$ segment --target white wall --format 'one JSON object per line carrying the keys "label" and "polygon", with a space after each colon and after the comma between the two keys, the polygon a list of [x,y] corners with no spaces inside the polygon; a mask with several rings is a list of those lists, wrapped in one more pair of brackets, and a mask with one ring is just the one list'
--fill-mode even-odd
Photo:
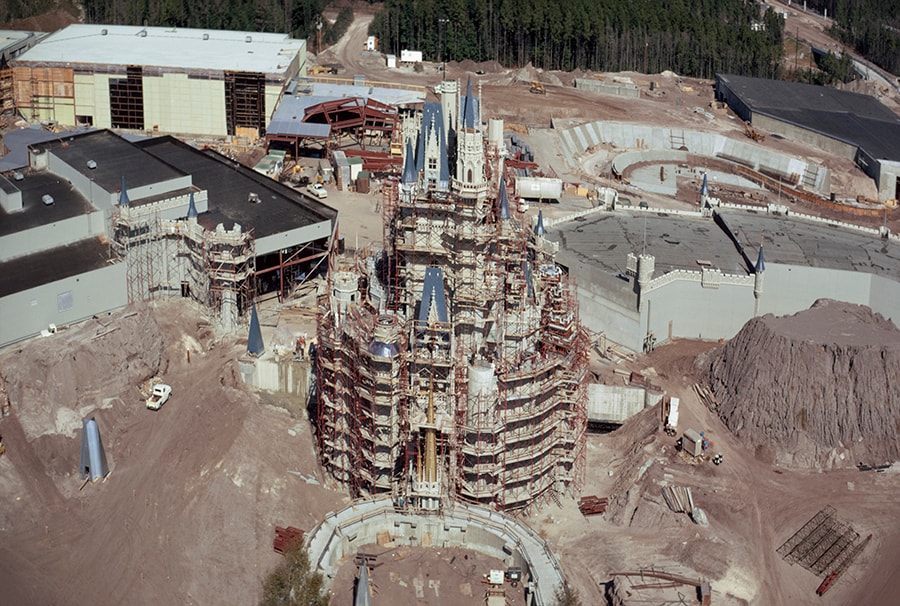
{"label": "white wall", "polygon": [[186,74],[176,74],[168,73],[161,76],[143,76],[144,117],[145,129],[171,133],[204,134],[219,136],[227,136],[225,104],[224,80],[189,79]]}
{"label": "white wall", "polygon": [[[0,346],[37,335],[51,323],[62,326],[83,320],[97,314],[120,308],[127,304],[126,267],[124,262],[119,262],[82,274],[47,284],[25,291],[0,298]],[[71,293],[72,308],[66,311],[59,311],[59,296]]]}
{"label": "white wall", "polygon": [[0,238],[0,249],[5,260],[68,244],[93,236],[105,235],[105,214],[101,211],[96,211],[91,213],[36,227],[31,229],[13,233]]}
{"label": "white wall", "polygon": [[318,223],[312,225],[294,229],[258,239],[255,246],[255,254],[259,256],[297,245],[299,243],[304,243],[330,237],[331,233],[331,223],[327,219]]}

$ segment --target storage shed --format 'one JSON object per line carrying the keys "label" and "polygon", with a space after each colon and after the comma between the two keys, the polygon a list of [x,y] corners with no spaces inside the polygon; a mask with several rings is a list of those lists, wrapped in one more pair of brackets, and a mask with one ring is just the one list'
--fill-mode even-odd
{"label": "storage shed", "polygon": [[682,444],[682,449],[692,456],[700,456],[702,453],[702,444],[703,438],[699,433],[692,429],[688,429],[683,433]]}

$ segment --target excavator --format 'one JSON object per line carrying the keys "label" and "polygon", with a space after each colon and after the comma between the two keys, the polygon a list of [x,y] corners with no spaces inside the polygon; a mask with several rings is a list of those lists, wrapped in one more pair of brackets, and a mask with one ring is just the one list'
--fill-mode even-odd
{"label": "excavator", "polygon": [[531,93],[538,94],[547,94],[543,83],[537,80],[532,80],[530,90]]}
{"label": "excavator", "polygon": [[748,137],[757,142],[761,142],[765,140],[765,135],[753,127],[750,122],[745,122],[745,131]]}

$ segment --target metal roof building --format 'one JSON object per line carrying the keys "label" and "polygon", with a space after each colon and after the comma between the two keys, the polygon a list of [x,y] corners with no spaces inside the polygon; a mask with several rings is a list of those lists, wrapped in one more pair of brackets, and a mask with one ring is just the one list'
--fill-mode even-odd
{"label": "metal roof building", "polygon": [[232,135],[258,137],[264,132],[286,84],[306,70],[306,42],[282,34],[154,27],[73,24],[49,36],[12,62],[16,107],[29,119],[52,120],[65,125],[81,124],[107,128],[221,136]]}
{"label": "metal roof building", "polygon": [[732,75],[716,74],[716,98],[728,103],[738,116],[758,127],[820,148],[855,161],[878,184],[879,200],[900,200],[900,117],[873,97],[822,86]]}

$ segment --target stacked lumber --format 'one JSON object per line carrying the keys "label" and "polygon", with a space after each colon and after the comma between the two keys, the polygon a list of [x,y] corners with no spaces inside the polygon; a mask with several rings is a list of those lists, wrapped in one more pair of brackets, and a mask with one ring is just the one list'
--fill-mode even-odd
{"label": "stacked lumber", "polygon": [[672,486],[664,486],[662,489],[662,495],[668,507],[674,512],[692,514],[694,507],[691,491],[690,487]]}

